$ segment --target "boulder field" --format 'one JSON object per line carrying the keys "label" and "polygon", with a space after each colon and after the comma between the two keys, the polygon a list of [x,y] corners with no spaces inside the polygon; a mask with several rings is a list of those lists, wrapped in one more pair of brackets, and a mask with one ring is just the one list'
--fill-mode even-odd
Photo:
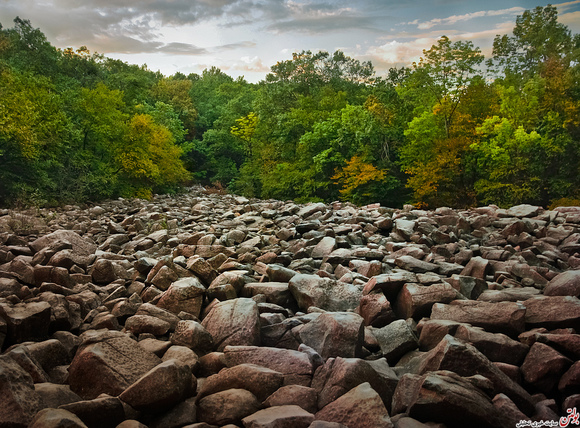
{"label": "boulder field", "polygon": [[427,211],[407,206],[401,210],[372,205],[357,207],[344,202],[300,204],[210,193],[194,187],[184,194],[154,197],[152,201],[118,199],[91,206],[68,206],[31,212],[0,209],[0,427],[236,428],[514,427],[521,421],[536,422],[565,419],[580,403],[580,207],[564,207],[548,210],[526,204],[506,209],[490,206],[464,210],[445,208]]}

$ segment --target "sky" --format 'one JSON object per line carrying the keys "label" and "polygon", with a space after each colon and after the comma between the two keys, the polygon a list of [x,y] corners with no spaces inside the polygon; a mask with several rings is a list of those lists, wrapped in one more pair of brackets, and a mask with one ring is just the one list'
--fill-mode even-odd
{"label": "sky", "polygon": [[[549,4],[538,0],[498,0],[476,1],[442,0],[129,0],[0,0],[0,22],[6,29],[12,27],[15,16],[30,20],[33,27],[40,28],[54,46],[61,48],[86,46],[89,50],[133,64],[146,65],[151,70],[160,71],[165,75],[199,73],[214,65],[232,77],[244,76],[250,82],[261,81],[277,62],[292,58],[292,53],[304,50],[333,52],[340,49],[347,55],[362,61],[372,61],[378,76],[384,76],[390,67],[407,66],[420,58],[423,49],[428,49],[444,34],[452,40],[470,40],[488,57],[495,35],[511,33],[517,17],[525,11]],[[580,33],[580,0],[553,3],[558,9],[560,22],[568,26],[572,33]]]}

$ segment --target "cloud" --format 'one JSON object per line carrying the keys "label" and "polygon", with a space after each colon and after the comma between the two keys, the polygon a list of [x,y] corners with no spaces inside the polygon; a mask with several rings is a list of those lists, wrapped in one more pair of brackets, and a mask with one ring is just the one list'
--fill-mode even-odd
{"label": "cloud", "polygon": [[420,22],[416,20],[410,22],[407,24],[416,25],[420,30],[429,29],[435,26],[444,25],[454,25],[460,22],[472,20],[478,18],[489,16],[490,17],[494,17],[506,15],[515,15],[523,13],[525,9],[520,7],[513,7],[508,9],[481,11],[459,15],[453,15],[446,18],[436,18],[428,21]]}

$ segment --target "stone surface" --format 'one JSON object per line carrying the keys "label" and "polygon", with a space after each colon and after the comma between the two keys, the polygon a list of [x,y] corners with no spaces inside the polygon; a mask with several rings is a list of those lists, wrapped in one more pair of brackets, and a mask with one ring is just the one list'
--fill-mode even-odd
{"label": "stone surface", "polygon": [[314,420],[314,415],[310,413],[298,406],[294,405],[284,405],[282,406],[276,406],[261,410],[249,416],[245,417],[242,421],[245,428],[308,428]]}
{"label": "stone surface", "polygon": [[317,400],[318,402],[318,395],[315,389],[310,387],[306,387],[301,385],[286,385],[288,386],[283,386],[278,389],[263,402],[264,407],[269,407],[291,405],[296,405],[310,413],[315,413],[318,409]]}
{"label": "stone surface", "polygon": [[28,425],[42,405],[39,394],[35,392],[33,381],[30,375],[13,360],[6,356],[0,356],[0,395],[2,403],[0,407],[0,426],[13,427],[25,427]]}
{"label": "stone surface", "polygon": [[69,383],[72,390],[84,399],[92,399],[103,393],[117,396],[146,373],[161,362],[158,357],[140,347],[137,342],[120,332],[91,331],[84,334],[83,340],[69,368]]}
{"label": "stone surface", "polygon": [[226,346],[260,345],[261,341],[260,334],[260,325],[259,312],[257,304],[254,300],[246,298],[238,298],[216,304],[202,322],[203,327],[211,334],[216,351],[223,351]]}
{"label": "stone surface", "polygon": [[369,383],[362,383],[323,408],[315,416],[315,420],[321,420],[340,423],[350,428],[393,428],[388,412],[379,396],[372,388]]}
{"label": "stone surface", "polygon": [[415,334],[405,320],[396,320],[386,326],[379,329],[373,329],[372,334],[376,339],[381,349],[383,355],[390,364],[395,364],[404,354],[417,348],[418,346],[418,340]]}
{"label": "stone surface", "polygon": [[228,368],[223,369],[218,373],[207,378],[203,383],[198,395],[198,399],[211,394],[233,388],[244,389],[250,391],[259,401],[263,401],[281,387],[284,381],[284,375],[271,369],[253,364],[244,363]]}
{"label": "stone surface", "polygon": [[185,364],[176,359],[172,359],[163,362],[152,369],[132,384],[119,395],[119,398],[136,410],[147,412],[156,412],[170,407],[177,404],[188,394],[192,393],[192,376],[191,369]]}
{"label": "stone surface", "polygon": [[157,304],[158,307],[165,309],[177,315],[182,311],[190,313],[197,317],[200,315],[204,295],[206,290],[202,283],[196,278],[189,277],[181,279],[171,284],[167,290],[163,294]]}
{"label": "stone surface", "polygon": [[229,389],[204,397],[198,402],[197,413],[198,420],[209,424],[222,426],[228,424],[240,424],[242,419],[257,412],[260,408],[260,403],[252,393],[243,389]]}
{"label": "stone surface", "polygon": [[354,285],[333,280],[329,278],[322,278],[316,275],[299,274],[291,278],[289,284],[289,289],[296,300],[301,310],[308,310],[312,306],[329,311],[342,311],[353,310],[358,306],[362,293],[360,289]]}
{"label": "stone surface", "polygon": [[357,357],[361,356],[364,336],[364,323],[362,317],[354,313],[342,312],[329,312],[320,315],[301,329],[299,333],[301,341],[315,350],[325,359],[331,357]]}
{"label": "stone surface", "polygon": [[63,409],[48,408],[42,410],[35,415],[34,419],[30,422],[29,428],[88,428],[75,414]]}

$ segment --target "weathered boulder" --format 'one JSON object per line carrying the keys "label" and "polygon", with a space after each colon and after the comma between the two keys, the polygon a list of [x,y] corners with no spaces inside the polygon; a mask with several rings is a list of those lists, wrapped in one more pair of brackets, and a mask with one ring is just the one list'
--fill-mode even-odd
{"label": "weathered boulder", "polygon": [[177,325],[175,331],[171,336],[171,344],[184,346],[192,350],[203,354],[211,351],[214,347],[213,337],[202,325],[196,321],[190,320],[182,320]]}
{"label": "weathered boulder", "polygon": [[497,333],[503,333],[514,337],[524,331],[527,317],[526,306],[515,302],[504,302],[492,303],[468,300],[457,300],[447,304],[443,304],[437,303],[433,305],[431,319],[449,320],[471,324],[483,328],[487,331]]}
{"label": "weathered boulder", "polygon": [[289,405],[296,405],[310,413],[314,413],[318,410],[317,399],[318,395],[315,389],[313,388],[300,385],[287,385],[278,389],[263,402],[264,407],[284,406]]}
{"label": "weathered boulder", "polygon": [[455,290],[452,286],[446,283],[439,283],[426,286],[411,283],[407,283],[403,287],[397,298],[396,305],[396,312],[400,318],[413,318],[418,319],[422,317],[429,317],[433,304],[438,303],[449,303],[454,300],[463,298],[459,292]]}
{"label": "weathered boulder", "polygon": [[80,418],[73,413],[64,409],[47,408],[38,412],[30,423],[29,428],[87,428],[87,427]]}
{"label": "weathered boulder", "polygon": [[239,298],[218,303],[212,308],[210,312],[202,321],[202,326],[211,334],[216,351],[223,351],[225,347],[229,345],[240,346],[246,345],[250,346],[255,345],[260,345],[261,341],[260,332],[260,323],[259,312],[257,304],[254,300],[246,298]]}
{"label": "weathered boulder", "polygon": [[154,413],[165,409],[177,404],[189,394],[193,393],[192,386],[193,377],[190,367],[176,359],[165,361],[156,366],[132,384],[118,396],[121,400],[137,410]]}
{"label": "weathered boulder", "polygon": [[245,428],[308,428],[314,420],[314,415],[310,413],[298,406],[294,405],[284,405],[266,408],[246,417],[242,421]]}
{"label": "weathered boulder", "polygon": [[580,270],[571,270],[560,273],[552,279],[544,290],[544,295],[549,296],[571,296],[580,297]]}
{"label": "weathered boulder", "polygon": [[569,369],[573,362],[549,346],[542,343],[536,342],[531,346],[530,350],[521,366],[521,370],[524,380],[529,384],[533,385],[535,389],[548,394],[557,386],[563,374]]}
{"label": "weathered boulder", "polygon": [[52,308],[50,304],[46,302],[25,302],[12,305],[8,303],[0,303],[0,316],[6,323],[6,329],[5,346],[27,341],[42,340],[47,339],[48,335]]}
{"label": "weathered boulder", "polygon": [[573,296],[537,296],[522,302],[526,309],[525,314],[525,324],[531,327],[543,327],[548,329],[569,328],[573,328],[578,332],[580,329],[580,299]]}
{"label": "weathered boulder", "polygon": [[371,330],[373,335],[376,339],[381,349],[382,354],[390,364],[394,364],[404,355],[408,352],[418,348],[418,340],[415,334],[405,320],[397,320],[384,327]]}
{"label": "weathered boulder", "polygon": [[358,305],[363,292],[359,288],[352,284],[336,281],[329,278],[322,278],[316,275],[298,274],[291,278],[289,282],[289,288],[301,309],[306,311],[310,307],[314,306],[329,311],[341,311],[354,310]]}
{"label": "weathered boulder", "polygon": [[260,403],[252,393],[243,389],[229,389],[204,397],[198,402],[197,415],[197,420],[213,425],[223,426],[229,424],[240,424],[242,419],[257,412],[260,408]]}
{"label": "weathered boulder", "polygon": [[0,356],[0,395],[2,404],[0,407],[0,426],[26,428],[36,413],[40,409],[42,405],[39,394],[35,392],[33,381],[30,375],[13,360],[7,356]]}
{"label": "weathered boulder", "polygon": [[271,369],[253,364],[244,363],[232,367],[223,369],[218,373],[207,378],[203,383],[197,396],[198,400],[208,395],[233,388],[249,390],[260,401],[264,400],[282,386],[284,379],[284,375]]}
{"label": "weathered boulder", "polygon": [[361,356],[364,336],[364,321],[360,315],[354,313],[344,312],[328,312],[320,315],[315,320],[311,321],[299,330],[299,334],[302,342],[315,350],[325,359],[331,357],[342,357],[349,358]]}
{"label": "weathered boulder", "polygon": [[393,411],[397,413],[404,413],[413,418],[425,422],[441,422],[450,427],[461,427],[468,423],[470,427],[493,428],[502,426],[500,417],[489,396],[467,379],[462,377],[451,371],[435,371],[421,376],[408,374],[404,375],[398,385],[393,401]]}
{"label": "weathered boulder", "polygon": [[197,317],[200,316],[203,300],[206,290],[202,283],[196,277],[187,277],[179,280],[171,284],[158,301],[157,306],[167,310],[175,314],[182,312],[187,312]]}
{"label": "weathered boulder", "polygon": [[76,353],[69,369],[69,383],[73,391],[85,399],[92,399],[104,393],[114,396],[118,395],[142,376],[162,361],[152,353],[146,351],[127,335],[120,332],[102,331],[88,331],[82,335],[83,341]]}
{"label": "weathered boulder", "polygon": [[359,385],[326,406],[315,414],[315,419],[318,420],[341,423],[350,428],[393,428],[394,426],[390,419],[389,414],[377,392],[373,390],[369,383],[366,382]]}
{"label": "weathered boulder", "polygon": [[303,352],[293,350],[267,347],[245,346],[227,346],[224,350],[224,357],[229,368],[239,364],[248,363],[262,366],[281,373],[284,375],[284,385],[297,384],[305,386],[310,386],[311,379],[313,372],[313,365],[308,355]]}

